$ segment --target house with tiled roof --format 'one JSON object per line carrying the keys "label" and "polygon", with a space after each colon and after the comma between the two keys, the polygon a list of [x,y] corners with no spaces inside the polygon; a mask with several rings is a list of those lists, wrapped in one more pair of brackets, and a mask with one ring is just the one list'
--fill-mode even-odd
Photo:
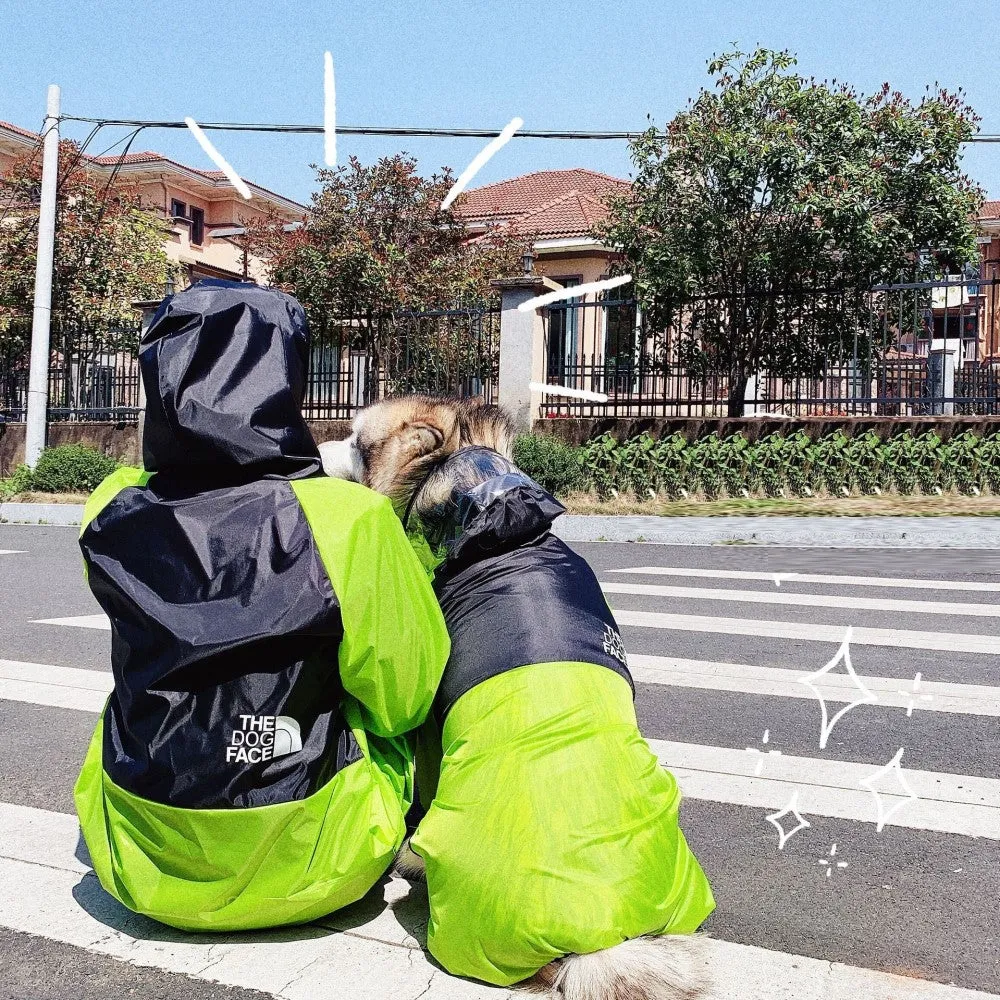
{"label": "house with tiled roof", "polygon": [[[273,214],[291,224],[302,219],[307,210],[304,205],[247,180],[253,198],[247,202],[220,171],[197,169],[151,150],[124,155],[82,156],[81,164],[103,178],[116,169],[118,176],[135,184],[144,207],[158,215],[165,222],[164,250],[169,258],[179,263],[186,282],[208,277],[264,279],[262,262],[247,251],[243,243],[247,222]],[[0,120],[0,173],[39,148],[41,135]]]}
{"label": "house with tiled roof", "polygon": [[[593,235],[596,226],[607,216],[607,199],[628,192],[629,181],[586,169],[577,169],[539,171],[472,189],[457,202],[455,210],[473,234],[499,227],[523,236],[533,251],[532,270],[565,286],[588,283],[608,276],[615,254]],[[551,311],[547,319],[546,368],[550,381],[560,380],[570,368],[628,352],[638,324],[633,307],[594,308],[593,295],[576,300],[571,308]]]}

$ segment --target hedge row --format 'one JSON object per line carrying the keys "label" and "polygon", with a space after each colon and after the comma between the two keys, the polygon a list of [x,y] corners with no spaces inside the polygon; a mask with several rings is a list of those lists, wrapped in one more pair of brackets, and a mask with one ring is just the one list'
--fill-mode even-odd
{"label": "hedge row", "polygon": [[44,450],[34,470],[25,465],[19,465],[10,478],[0,479],[0,499],[30,491],[57,493],[89,493],[108,475],[118,467],[118,461],[97,450],[83,445],[71,444]]}
{"label": "hedge row", "polygon": [[973,496],[988,492],[1000,495],[1000,433],[983,435],[968,430],[945,441],[933,431],[915,435],[909,431],[884,439],[873,431],[850,437],[839,431],[814,439],[802,430],[787,434],[774,433],[752,442],[739,433],[725,438],[714,434],[692,440],[679,433],[656,439],[647,434],[621,442],[608,433],[577,448],[546,436],[518,438],[515,450],[516,463],[550,491],[562,495],[575,491],[593,491],[604,498],[628,492],[640,497],[664,494],[674,499],[698,492],[708,497],[843,495],[854,493],[875,494],[894,490],[902,494],[956,491]]}

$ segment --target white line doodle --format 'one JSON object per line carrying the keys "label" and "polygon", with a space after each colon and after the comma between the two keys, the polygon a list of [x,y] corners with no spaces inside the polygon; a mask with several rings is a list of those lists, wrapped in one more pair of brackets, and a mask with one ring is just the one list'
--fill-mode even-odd
{"label": "white line doodle", "polygon": [[601,393],[562,386],[536,382],[532,382],[528,384],[530,390],[548,395],[564,396],[604,403],[608,401],[609,396]]}
{"label": "white line doodle", "polygon": [[324,53],[324,158],[327,167],[336,167],[336,108],[334,67],[331,53],[328,51]]}
{"label": "white line doodle", "polygon": [[[848,867],[848,863],[842,861],[834,862],[830,860],[821,859],[817,862],[821,865],[827,866],[826,874],[826,878],[831,878],[834,868],[844,868]],[[830,859],[835,857],[837,850],[837,845],[833,842],[829,853]]]}
{"label": "white line doodle", "polygon": [[515,116],[504,128],[501,133],[483,148],[460,175],[449,191],[441,205],[443,210],[448,208],[478,172],[513,136],[524,124],[521,118]]}
{"label": "white line doodle", "polygon": [[[793,793],[787,806],[781,811],[767,815],[765,819],[777,829],[779,836],[778,850],[782,850],[789,839],[800,831],[812,825],[798,812],[798,790]],[[779,821],[787,815],[794,815],[797,821],[796,826],[786,831]]]}
{"label": "white line doodle", "polygon": [[253,197],[248,186],[210,141],[203,131],[191,117],[185,117],[185,123],[198,142],[202,149],[223,173],[244,199],[249,200]]}
{"label": "white line doodle", "polygon": [[[912,690],[913,694],[905,690],[899,689],[897,693],[907,696],[908,700],[907,713],[907,717],[911,717],[915,706],[916,701],[913,696],[918,692],[922,681],[922,672],[917,672],[914,678]],[[927,701],[933,700],[933,695],[921,694],[918,700]]]}
{"label": "white line doodle", "polygon": [[[759,776],[763,768],[765,757],[764,752],[755,747],[746,747],[748,753],[758,754],[759,756],[754,772],[755,776]],[[768,728],[763,733],[762,742],[764,745],[768,744],[770,735]],[[766,754],[774,756],[781,756],[781,751],[775,750],[769,750]]]}
{"label": "white line doodle", "polygon": [[529,299],[519,305],[518,310],[522,312],[529,312],[554,302],[566,299],[586,296],[591,293],[596,293],[614,288],[629,283],[632,279],[631,273],[606,279],[563,288]]}
{"label": "white line doodle", "polygon": [[[809,687],[819,702],[822,714],[819,747],[825,749],[831,732],[839,720],[852,709],[863,704],[873,704],[878,702],[878,697],[869,690],[854,670],[850,655],[850,644],[852,629],[848,627],[845,637],[838,651],[830,661],[816,672],[805,677],[799,678],[799,682]],[[821,690],[815,685],[822,677],[831,672],[842,660],[847,674],[860,692],[860,696],[846,705],[830,718],[826,701]]]}
{"label": "white line doodle", "polygon": [[[877,810],[876,830],[880,833],[891,817],[910,802],[920,800],[906,779],[900,763],[905,749],[901,747],[889,763],[875,773],[860,781],[859,784],[871,791],[875,798]],[[876,782],[891,772],[895,773],[895,779],[906,794],[897,802],[886,810],[882,796],[874,786]],[[884,793],[898,798],[901,793],[895,792]]]}

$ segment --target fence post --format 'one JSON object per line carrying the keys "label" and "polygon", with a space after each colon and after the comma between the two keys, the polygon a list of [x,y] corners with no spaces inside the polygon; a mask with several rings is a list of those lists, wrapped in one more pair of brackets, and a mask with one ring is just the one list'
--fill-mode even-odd
{"label": "fence post", "polygon": [[930,400],[929,412],[934,415],[954,415],[955,358],[958,348],[932,349],[928,354],[928,384]]}
{"label": "fence post", "polygon": [[544,331],[542,319],[538,310],[522,312],[518,308],[523,302],[561,286],[540,275],[533,274],[494,280],[491,284],[501,292],[500,347],[498,401],[513,417],[517,430],[521,433],[530,432],[533,420],[540,408],[542,395],[530,390],[529,383],[542,381],[544,377]]}

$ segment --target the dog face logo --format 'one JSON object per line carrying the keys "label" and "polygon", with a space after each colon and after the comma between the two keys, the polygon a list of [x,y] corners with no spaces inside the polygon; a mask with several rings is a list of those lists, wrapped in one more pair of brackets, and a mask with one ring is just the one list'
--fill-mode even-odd
{"label": "the dog face logo", "polygon": [[233,762],[254,764],[301,751],[302,745],[300,726],[296,720],[288,716],[273,716],[239,715],[239,728],[234,728],[229,744],[226,748],[226,763]]}
{"label": "the dog face logo", "polygon": [[606,624],[603,636],[603,648],[605,653],[613,657],[627,667],[627,654],[620,633],[609,624]]}

